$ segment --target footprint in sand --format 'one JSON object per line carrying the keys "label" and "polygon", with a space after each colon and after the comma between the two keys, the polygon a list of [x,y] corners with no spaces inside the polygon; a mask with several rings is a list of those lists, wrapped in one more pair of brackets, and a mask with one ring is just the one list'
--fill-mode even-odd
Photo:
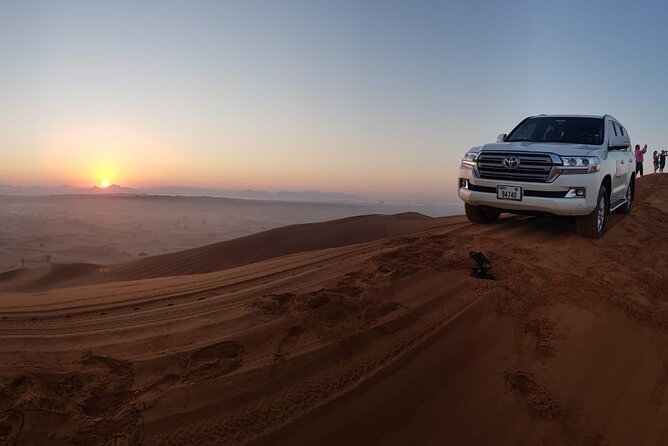
{"label": "footprint in sand", "polygon": [[505,383],[506,389],[518,397],[524,399],[526,403],[529,415],[535,418],[550,419],[554,419],[562,415],[562,411],[559,403],[550,396],[549,393],[536,382],[534,375],[528,372],[519,371],[506,374]]}
{"label": "footprint in sand", "polygon": [[184,366],[189,372],[189,376],[197,378],[202,378],[221,375],[237,369],[243,365],[243,358],[245,351],[244,347],[239,343],[235,341],[225,341],[201,348],[187,354],[184,362]]}

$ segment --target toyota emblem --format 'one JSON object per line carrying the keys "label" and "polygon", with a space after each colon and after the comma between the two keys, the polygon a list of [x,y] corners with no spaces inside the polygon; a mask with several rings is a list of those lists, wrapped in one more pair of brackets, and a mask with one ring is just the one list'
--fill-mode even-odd
{"label": "toyota emblem", "polygon": [[520,165],[520,158],[514,155],[510,155],[510,156],[505,157],[502,162],[502,165],[507,169],[512,170],[517,169]]}

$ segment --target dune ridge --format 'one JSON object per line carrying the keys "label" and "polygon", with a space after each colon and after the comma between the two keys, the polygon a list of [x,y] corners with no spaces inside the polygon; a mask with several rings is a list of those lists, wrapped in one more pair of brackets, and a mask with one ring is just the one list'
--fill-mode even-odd
{"label": "dune ridge", "polygon": [[[0,354],[0,439],[10,444],[145,444],[149,445],[292,444],[354,445],[452,444],[661,444],[668,441],[664,420],[668,417],[668,287],[667,178],[655,175],[638,180],[638,199],[630,216],[612,215],[606,238],[594,241],[577,237],[570,220],[505,216],[499,225],[471,226],[461,216],[430,221],[431,225],[398,235],[355,244],[290,253],[218,271],[25,292],[0,291]],[[469,250],[483,250],[491,260],[495,282],[470,278]]]}
{"label": "dune ridge", "polygon": [[364,215],[323,222],[292,225],[261,232],[247,236],[168,254],[147,257],[118,265],[74,264],[60,264],[54,263],[44,267],[13,270],[0,274],[0,290],[16,290],[25,291],[77,285],[206,273],[246,265],[251,263],[296,253],[366,242],[429,228],[440,224],[440,220],[417,213],[407,213],[392,215]]}
{"label": "dune ridge", "polygon": [[166,254],[138,260],[112,268],[112,271],[127,280],[205,273],[217,271],[291,254],[321,249],[332,248],[366,242],[432,227],[438,224],[438,220],[418,213],[403,213],[394,215],[367,215],[351,217],[320,223],[297,224],[270,230],[244,237],[170,254]]}

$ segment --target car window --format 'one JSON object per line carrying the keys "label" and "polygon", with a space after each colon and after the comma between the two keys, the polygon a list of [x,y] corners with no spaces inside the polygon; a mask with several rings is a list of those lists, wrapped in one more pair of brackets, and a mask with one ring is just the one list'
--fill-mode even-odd
{"label": "car window", "polygon": [[605,120],[601,118],[558,116],[554,117],[542,116],[528,118],[516,127],[504,141],[508,142],[518,141],[545,142],[598,145],[603,144]]}
{"label": "car window", "polygon": [[611,121],[611,125],[614,133],[614,136],[617,136],[618,134],[617,126],[615,122]]}
{"label": "car window", "polygon": [[531,139],[537,127],[538,123],[534,121],[535,122],[529,122],[525,125],[520,127],[515,134],[515,138],[523,140],[527,140]]}

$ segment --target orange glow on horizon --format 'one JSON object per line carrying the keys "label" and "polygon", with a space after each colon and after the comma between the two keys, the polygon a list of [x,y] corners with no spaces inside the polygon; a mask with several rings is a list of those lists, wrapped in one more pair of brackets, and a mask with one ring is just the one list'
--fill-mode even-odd
{"label": "orange glow on horizon", "polygon": [[139,182],[152,183],[171,176],[173,169],[181,163],[181,157],[170,146],[149,133],[121,123],[81,123],[77,126],[54,132],[45,142],[44,164],[53,180],[77,186],[85,186],[93,184],[106,188],[113,184],[135,184]]}
{"label": "orange glow on horizon", "polygon": [[[190,141],[183,137],[167,138],[165,129],[144,127],[135,122],[76,122],[54,130],[44,138],[41,155],[38,178],[53,184],[67,184],[77,187],[89,187],[93,185],[103,188],[113,185],[136,188],[160,186],[177,186],[219,189],[298,190],[312,189],[362,195],[420,193],[424,190],[436,190],[442,187],[440,166],[406,167],[391,159],[384,165],[375,164],[372,157],[361,152],[357,158],[343,159],[332,154],[336,146],[345,142],[329,142],[327,147],[311,151],[305,149],[306,143],[298,143],[284,155],[266,135],[236,135],[232,132]],[[35,172],[35,161],[25,162],[26,178],[29,172]],[[416,180],[428,167],[433,174],[420,182]],[[344,168],[347,173],[344,180],[340,173]],[[21,181],[29,184],[30,178]]]}

